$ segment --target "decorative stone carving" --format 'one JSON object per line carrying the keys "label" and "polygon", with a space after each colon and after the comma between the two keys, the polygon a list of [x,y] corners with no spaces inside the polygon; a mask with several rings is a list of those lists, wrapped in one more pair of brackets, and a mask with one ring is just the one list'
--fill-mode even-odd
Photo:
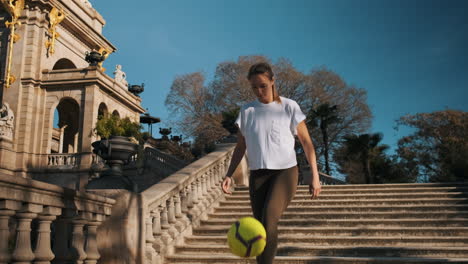
{"label": "decorative stone carving", "polygon": [[8,103],[5,102],[1,108],[0,111],[0,138],[4,138],[11,139],[13,138],[14,120],[14,116],[13,112],[9,106]]}
{"label": "decorative stone carving", "polygon": [[114,77],[115,82],[120,83],[126,86],[128,86],[128,82],[126,80],[126,73],[122,71],[122,66],[118,64],[117,64],[114,73],[113,71]]}
{"label": "decorative stone carving", "polygon": [[81,0],[84,5],[90,8],[92,8],[92,3],[91,5],[90,1],[86,0]]}

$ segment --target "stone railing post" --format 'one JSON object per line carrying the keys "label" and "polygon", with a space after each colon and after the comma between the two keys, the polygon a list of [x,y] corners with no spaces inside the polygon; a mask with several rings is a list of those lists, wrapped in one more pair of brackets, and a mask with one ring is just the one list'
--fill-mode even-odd
{"label": "stone railing post", "polygon": [[191,203],[193,208],[196,208],[199,201],[198,184],[198,182],[199,181],[195,180],[190,184],[191,186],[191,190],[192,188],[191,195]]}
{"label": "stone railing post", "polygon": [[22,210],[16,214],[18,221],[17,229],[16,242],[15,248],[12,255],[12,259],[14,264],[26,264],[30,263],[34,260],[35,256],[32,250],[31,245],[31,223],[34,218],[36,218],[37,214],[43,210],[42,205],[32,204],[27,203]]}
{"label": "stone railing post", "polygon": [[78,215],[77,217],[71,221],[72,225],[72,241],[70,249],[70,251],[73,263],[78,264],[83,264],[83,263],[87,256],[86,252],[84,250],[84,227],[86,223],[86,221],[80,217]]}
{"label": "stone railing post", "polygon": [[161,225],[162,231],[161,238],[165,247],[166,246],[172,241],[172,238],[168,233],[170,226],[168,220],[168,213],[167,206],[162,205],[160,206],[161,212]]}
{"label": "stone railing post", "polygon": [[35,257],[34,264],[50,264],[51,260],[53,260],[55,256],[51,248],[51,225],[52,221],[56,219],[57,216],[61,214],[62,209],[57,207],[53,207],[47,206],[37,218],[39,222],[38,231],[37,229],[38,234],[35,248],[34,253]]}
{"label": "stone railing post", "polygon": [[10,253],[8,249],[8,245],[10,234],[9,224],[10,218],[16,213],[12,210],[0,210],[0,260],[0,264],[6,264],[10,261],[11,257]]}
{"label": "stone railing post", "polygon": [[97,237],[97,230],[99,226],[103,221],[104,219],[104,215],[100,215],[98,214],[93,217],[87,224],[87,230],[86,245],[85,249],[86,257],[85,264],[96,264],[100,257],[100,255],[98,250]]}
{"label": "stone railing post", "polygon": [[170,225],[169,228],[169,233],[173,239],[176,239],[179,232],[178,231],[175,226],[176,222],[175,211],[174,201],[173,197],[169,197],[167,201],[166,202],[168,210],[168,221]]}
{"label": "stone railing post", "polygon": [[154,235],[153,226],[154,216],[151,212],[147,215],[146,220],[146,230],[145,243],[146,248],[145,252],[146,256],[145,257],[146,263],[153,264],[151,263],[156,263],[157,252],[156,251],[153,246],[155,240]]}
{"label": "stone railing post", "polygon": [[162,250],[163,244],[163,242],[161,238],[162,233],[161,224],[161,220],[160,207],[157,207],[151,211],[151,213],[153,217],[153,224],[152,228],[154,241],[153,242],[153,247],[158,254],[160,254]]}
{"label": "stone railing post", "polygon": [[175,215],[175,227],[177,230],[179,234],[185,229],[185,226],[182,220],[182,214],[181,203],[180,194],[178,193],[173,196]]}
{"label": "stone railing post", "polygon": [[214,178],[215,178],[215,165],[210,169],[208,174],[209,190],[209,194],[211,198],[211,201],[216,201],[217,197],[217,193],[215,189],[216,186]]}
{"label": "stone railing post", "polygon": [[188,199],[187,188],[183,188],[179,193],[180,207],[180,221],[184,227],[184,229],[185,229],[190,226],[190,221],[188,218],[188,208],[187,203],[188,205]]}

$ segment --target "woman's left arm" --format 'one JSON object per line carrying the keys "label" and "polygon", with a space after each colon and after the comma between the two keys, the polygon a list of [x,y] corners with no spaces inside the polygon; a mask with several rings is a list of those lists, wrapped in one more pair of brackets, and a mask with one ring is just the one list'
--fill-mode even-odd
{"label": "woman's left arm", "polygon": [[312,182],[309,186],[309,191],[312,196],[312,199],[317,198],[321,191],[321,186],[317,166],[315,149],[304,121],[301,121],[297,126],[297,135],[301,143],[305,153],[311,169],[312,178]]}

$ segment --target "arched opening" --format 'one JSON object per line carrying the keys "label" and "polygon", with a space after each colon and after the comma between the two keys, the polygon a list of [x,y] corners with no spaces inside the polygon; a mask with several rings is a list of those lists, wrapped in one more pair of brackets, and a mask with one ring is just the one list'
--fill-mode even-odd
{"label": "arched opening", "polygon": [[53,70],[68,69],[75,69],[77,68],[72,61],[69,60],[65,58],[62,58],[57,61],[53,67]]}
{"label": "arched opening", "polygon": [[103,103],[102,102],[99,106],[98,110],[98,114],[97,119],[100,120],[100,119],[108,114],[108,110],[106,105]]}
{"label": "arched opening", "polygon": [[67,98],[61,100],[54,112],[54,117],[52,139],[51,153],[74,153],[78,152],[78,140],[79,118],[79,106],[74,99]]}
{"label": "arched opening", "polygon": [[120,115],[118,111],[116,110],[115,109],[112,113],[112,115],[116,116],[120,118]]}

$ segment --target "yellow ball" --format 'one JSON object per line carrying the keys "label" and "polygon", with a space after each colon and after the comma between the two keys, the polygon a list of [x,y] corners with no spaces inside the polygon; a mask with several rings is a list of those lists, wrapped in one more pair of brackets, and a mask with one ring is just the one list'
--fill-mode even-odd
{"label": "yellow ball", "polygon": [[266,232],[261,222],[256,219],[252,217],[243,217],[231,225],[231,226],[227,234],[227,238],[229,247],[232,253],[238,256],[243,257],[254,257],[260,255],[263,251],[266,245]]}

